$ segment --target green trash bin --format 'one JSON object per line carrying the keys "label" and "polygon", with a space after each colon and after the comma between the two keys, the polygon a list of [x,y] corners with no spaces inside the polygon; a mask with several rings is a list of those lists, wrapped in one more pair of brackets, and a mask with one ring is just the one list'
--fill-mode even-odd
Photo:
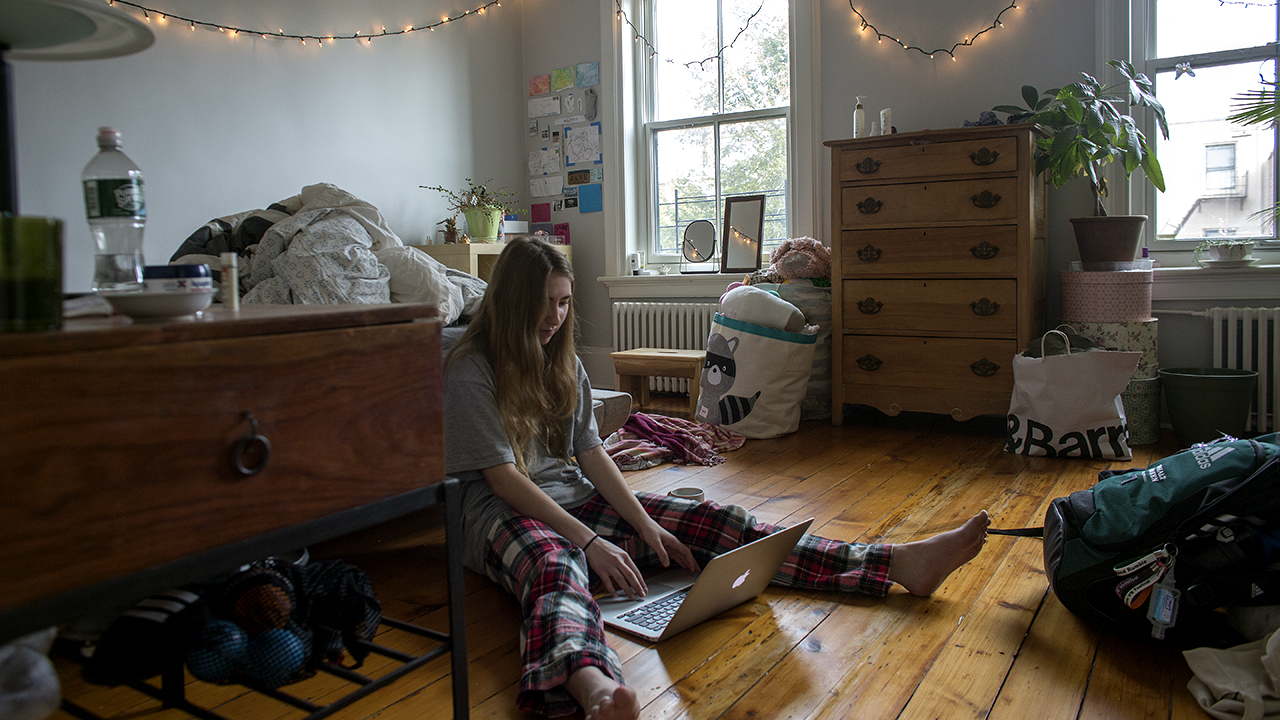
{"label": "green trash bin", "polygon": [[1248,421],[1258,373],[1254,371],[1219,368],[1186,367],[1182,368],[1162,368],[1158,370],[1170,419],[1181,447],[1214,440],[1224,434],[1239,438],[1244,434]]}

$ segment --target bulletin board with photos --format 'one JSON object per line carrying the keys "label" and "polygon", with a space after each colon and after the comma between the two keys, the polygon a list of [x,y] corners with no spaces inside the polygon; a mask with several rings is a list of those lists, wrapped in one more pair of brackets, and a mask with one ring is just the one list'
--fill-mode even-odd
{"label": "bulletin board with photos", "polygon": [[561,244],[571,244],[570,224],[573,214],[602,212],[604,167],[601,149],[601,125],[597,118],[599,62],[593,61],[555,69],[546,74],[530,77],[528,91],[528,164],[530,208],[529,233],[545,232]]}

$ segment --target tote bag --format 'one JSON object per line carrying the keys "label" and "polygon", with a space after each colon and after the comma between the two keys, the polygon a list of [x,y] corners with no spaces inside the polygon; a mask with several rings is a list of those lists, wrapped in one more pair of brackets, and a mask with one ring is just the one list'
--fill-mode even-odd
{"label": "tote bag", "polygon": [[770,438],[794,432],[798,429],[802,404],[811,372],[817,338],[816,334],[793,333],[729,318],[717,312],[712,323],[694,420],[721,425],[748,438]]}
{"label": "tote bag", "polygon": [[[1098,350],[1072,351],[1065,333],[1054,329],[1040,339],[1041,358],[1027,357],[1025,350],[1013,357],[1014,388],[1007,420],[1006,452],[1033,456],[1131,459],[1127,426],[1121,396],[1142,356],[1142,352],[1118,352]],[[1067,353],[1044,356],[1044,338],[1055,334],[1061,337]]]}

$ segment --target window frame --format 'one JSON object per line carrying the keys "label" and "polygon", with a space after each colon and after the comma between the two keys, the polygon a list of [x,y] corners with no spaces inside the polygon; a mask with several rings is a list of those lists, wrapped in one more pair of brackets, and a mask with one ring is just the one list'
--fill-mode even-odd
{"label": "window frame", "polygon": [[[636,183],[635,199],[638,208],[633,222],[638,233],[634,249],[646,252],[648,264],[678,265],[681,259],[678,254],[658,254],[658,223],[659,215],[657,181],[658,176],[656,142],[657,133],[666,130],[700,127],[715,128],[717,173],[716,183],[717,207],[722,208],[719,167],[719,126],[753,120],[785,118],[787,165],[784,200],[787,214],[787,237],[795,237],[799,228],[812,227],[812,222],[797,221],[798,176],[815,163],[813,157],[798,157],[805,144],[798,141],[797,108],[802,107],[799,95],[807,99],[810,71],[803,59],[797,57],[798,33],[809,25],[809,15],[797,9],[808,0],[788,0],[788,17],[790,80],[790,104],[786,106],[659,121],[649,119],[656,115],[656,68],[660,58],[652,56],[642,43],[633,44],[636,120],[636,168],[627,175]],[[635,0],[633,7],[637,8],[636,24],[648,38],[655,30],[652,0]],[[717,62],[717,71],[723,89],[723,67]],[[762,253],[762,266],[769,263],[769,251]],[[797,80],[801,81],[803,88],[798,88]]]}
{"label": "window frame", "polygon": [[[1159,0],[1136,0],[1130,4],[1128,43],[1121,45],[1120,33],[1108,33],[1114,38],[1111,44],[1103,43],[1099,45],[1099,65],[1103,66],[1108,57],[1129,57],[1137,69],[1157,83],[1161,73],[1176,72],[1179,63],[1191,63],[1192,69],[1276,60],[1276,74],[1280,77],[1280,41],[1276,44],[1164,57],[1151,57],[1156,47],[1156,11]],[[1110,187],[1124,187],[1126,191],[1121,197],[1113,198],[1107,209],[1145,215],[1155,219],[1159,192],[1138,172],[1126,182],[1119,168],[1107,168]],[[1145,243],[1153,255],[1165,267],[1197,267],[1193,251],[1199,243],[1195,240],[1157,240],[1157,222],[1149,220],[1144,227]],[[1264,264],[1280,262],[1280,231],[1273,227],[1273,236],[1260,238],[1253,254]],[[1144,113],[1138,118],[1142,129],[1160,158],[1162,139],[1149,113]],[[1280,188],[1280,162],[1272,162],[1272,188]],[[1280,126],[1271,128],[1275,139],[1275,152],[1280,153]],[[1104,0],[1099,0],[1099,17],[1105,17]],[[1277,31],[1280,38],[1280,5],[1277,9]],[[1117,53],[1107,52],[1117,46],[1122,50]]]}

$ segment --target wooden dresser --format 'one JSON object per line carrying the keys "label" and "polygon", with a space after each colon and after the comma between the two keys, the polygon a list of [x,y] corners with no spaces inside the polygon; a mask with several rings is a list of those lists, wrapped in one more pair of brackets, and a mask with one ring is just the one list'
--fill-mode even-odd
{"label": "wooden dresser", "polygon": [[[0,498],[0,642],[52,624],[123,607],[150,594],[233,570],[241,564],[315,543],[445,500],[460,509],[455,482],[444,482],[440,328],[432,305],[351,306],[244,306],[237,314],[215,307],[193,321],[134,324],[121,317],[70,320],[60,332],[0,335]],[[451,628],[462,630],[461,541],[450,529]],[[461,670],[461,718],[466,709],[465,640],[457,634],[453,668]]]}
{"label": "wooden dresser", "polygon": [[841,424],[845,403],[870,405],[893,416],[904,410],[951,414],[957,420],[1007,412],[1012,388],[1011,358],[1044,330],[1047,261],[1044,178],[1035,176],[1033,125],[998,126],[905,133],[824,143],[831,148],[833,364],[833,424]]}

